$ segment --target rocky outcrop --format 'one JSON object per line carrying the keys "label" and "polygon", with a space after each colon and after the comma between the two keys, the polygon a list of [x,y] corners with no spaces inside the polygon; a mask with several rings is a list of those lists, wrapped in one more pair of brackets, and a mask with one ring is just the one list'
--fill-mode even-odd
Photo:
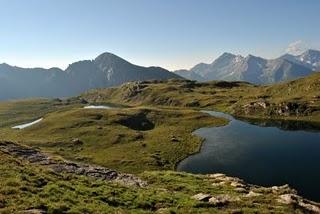
{"label": "rocky outcrop", "polygon": [[293,115],[298,116],[305,116],[310,114],[311,112],[312,114],[312,108],[309,107],[306,103],[290,102],[283,102],[277,105],[276,105],[272,113],[276,114],[280,116],[289,116]]}
{"label": "rocky outcrop", "polygon": [[254,115],[275,116],[280,116],[284,117],[289,116],[307,116],[311,114],[315,109],[307,103],[305,102],[298,102],[290,101],[278,103],[269,103],[268,101],[264,100],[257,100],[259,101],[251,102],[250,103],[240,106],[235,106],[234,109],[234,113],[237,115]]}
{"label": "rocky outcrop", "polygon": [[302,207],[307,210],[314,213],[320,213],[320,207],[319,203],[317,203],[304,199],[301,197],[295,194],[283,194],[278,197],[277,201],[280,203],[296,206],[298,206]]}
{"label": "rocky outcrop", "polygon": [[83,141],[79,140],[81,139],[75,138],[72,140],[72,144],[76,146],[78,146],[83,145]]}
{"label": "rocky outcrop", "polygon": [[227,205],[227,204],[239,201],[257,198],[258,197],[263,197],[263,194],[270,193],[275,197],[277,202],[281,204],[291,205],[302,211],[302,213],[320,213],[320,203],[318,203],[305,199],[300,196],[298,196],[296,190],[290,188],[289,185],[278,186],[268,187],[261,187],[245,183],[244,181],[238,178],[230,177],[220,173],[206,175],[208,179],[212,184],[214,186],[228,187],[233,188],[238,194],[212,194],[205,193],[201,192],[194,195],[191,198],[198,201],[207,203],[211,206],[218,207]]}
{"label": "rocky outcrop", "polygon": [[222,206],[232,202],[239,201],[240,201],[240,198],[239,197],[231,196],[226,194],[224,195],[220,195],[214,196],[209,199],[209,203],[213,204],[215,206]]}
{"label": "rocky outcrop", "polygon": [[130,82],[121,86],[123,90],[123,94],[122,95],[124,99],[129,99],[136,96],[140,93],[142,92],[142,91],[146,86],[147,85],[140,82]]}
{"label": "rocky outcrop", "polygon": [[192,199],[194,199],[200,201],[209,201],[209,200],[211,197],[211,195],[202,193],[198,193],[200,194],[197,194],[193,196],[192,195]]}
{"label": "rocky outcrop", "polygon": [[147,183],[139,178],[129,174],[120,173],[116,171],[107,168],[90,165],[86,164],[82,164],[68,161],[54,159],[47,155],[35,149],[17,144],[12,142],[8,142],[0,142],[0,151],[5,153],[27,161],[33,164],[42,165],[51,168],[54,172],[59,173],[69,173],[91,177],[93,178],[118,182],[127,185],[134,186],[143,187],[147,185]]}
{"label": "rocky outcrop", "polygon": [[212,196],[209,194],[200,193],[190,197],[193,199],[199,201],[208,202],[214,206],[222,206],[228,204],[230,202],[232,202],[240,200],[240,198],[238,197],[234,197],[227,195],[218,195]]}

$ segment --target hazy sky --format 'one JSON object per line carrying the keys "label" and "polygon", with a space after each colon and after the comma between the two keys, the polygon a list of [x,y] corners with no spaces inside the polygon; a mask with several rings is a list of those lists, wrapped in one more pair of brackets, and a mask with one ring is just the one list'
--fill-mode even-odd
{"label": "hazy sky", "polygon": [[309,47],[320,48],[320,0],[314,0],[0,0],[0,62],[26,67],[50,67],[54,66],[65,68],[68,64],[81,59],[93,59],[99,54],[106,51],[114,53],[134,63],[147,66],[155,65],[170,69],[188,68],[200,62],[210,62],[224,52],[231,52],[245,55],[249,53],[269,58],[276,57],[288,50],[295,52]]}

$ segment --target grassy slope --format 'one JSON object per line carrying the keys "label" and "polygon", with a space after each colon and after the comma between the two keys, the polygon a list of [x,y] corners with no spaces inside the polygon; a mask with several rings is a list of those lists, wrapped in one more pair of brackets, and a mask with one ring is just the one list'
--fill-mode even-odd
{"label": "grassy slope", "polygon": [[[257,101],[262,100],[266,101],[273,105],[278,105],[282,103],[287,103],[289,102],[301,104],[302,103],[307,105],[314,110],[313,111],[312,114],[303,116],[296,116],[276,117],[281,119],[296,120],[316,122],[320,122],[320,73],[316,73],[307,77],[292,81],[284,83],[280,83],[268,86],[258,88],[254,91],[255,97],[250,99],[247,101],[241,100],[235,108],[248,103]],[[266,115],[252,114],[254,115],[246,115],[253,117],[266,117]],[[260,98],[263,97],[263,99]]]}
{"label": "grassy slope", "polygon": [[[208,108],[222,110],[226,110],[233,104],[245,95],[249,95],[253,90],[255,86],[245,83],[237,83],[238,87],[221,87],[219,82],[195,83],[188,81],[171,80],[166,82],[144,82],[140,84],[133,83],[129,83],[117,88],[92,90],[82,95],[83,98],[91,102],[102,102],[110,101],[116,103],[136,105],[168,106],[185,107],[191,107]],[[134,93],[135,89],[138,93]]]}
{"label": "grassy slope", "polygon": [[[0,153],[0,213],[9,213],[32,208],[40,208],[52,213],[58,213],[66,209],[70,212],[78,213],[85,212],[101,213],[152,212],[156,210],[166,213],[174,212],[185,213],[224,212],[228,213],[236,211],[290,213],[301,212],[294,207],[285,206],[276,202],[277,195],[263,188],[257,187],[256,191],[264,193],[261,197],[247,198],[220,208],[211,207],[208,203],[191,200],[191,196],[200,192],[215,194],[227,194],[244,197],[229,185],[215,186],[208,177],[171,172],[143,172],[145,170],[172,169],[177,161],[198,150],[202,140],[190,134],[193,130],[200,127],[226,124],[225,120],[209,117],[192,109],[206,108],[230,112],[242,105],[264,99],[271,103],[280,103],[286,101],[296,101],[307,102],[315,107],[319,106],[319,73],[308,78],[274,86],[257,87],[246,83],[234,83],[230,84],[215,82],[200,84],[182,81],[137,84],[128,84],[118,88],[97,90],[86,93],[82,97],[93,103],[113,103],[134,106],[130,108],[107,110],[84,110],[78,99],[70,101],[46,100],[35,100],[4,103],[0,103],[0,139],[11,140],[38,147],[70,159],[99,164],[122,171],[137,173],[142,172],[139,176],[151,183],[147,189],[128,188],[116,184],[70,175],[57,175],[46,169],[29,164]],[[34,120],[44,115],[44,120],[40,123],[24,130],[11,130],[11,126]],[[315,111],[311,116],[288,119],[320,121],[319,112]],[[78,137],[84,144],[75,144],[71,141]],[[148,130],[142,130],[143,124],[149,124]],[[140,123],[132,124],[132,118]]]}
{"label": "grassy slope", "polygon": [[[316,73],[308,77],[290,82],[277,84],[269,86],[256,86],[246,83],[228,83],[220,82],[194,83],[186,81],[152,82],[143,82],[139,84],[133,83],[127,84],[117,88],[93,90],[82,95],[82,97],[92,102],[103,102],[110,101],[117,103],[136,105],[173,106],[186,107],[203,108],[227,112],[244,117],[268,118],[272,117],[267,113],[262,113],[258,110],[251,114],[244,114],[240,110],[244,105],[255,102],[262,101],[269,102],[272,106],[276,106],[283,102],[287,102],[304,103],[315,110],[309,116],[285,116],[287,117],[273,115],[272,118],[320,122],[320,73]],[[136,90],[136,93],[131,92]]]}
{"label": "grassy slope", "polygon": [[61,103],[56,100],[40,99],[31,99],[27,100],[24,100],[4,102],[1,102],[0,107],[0,128],[2,127],[13,126],[14,124],[18,124],[26,122],[32,121],[50,112],[55,111],[66,106],[64,105],[58,105]]}
{"label": "grassy slope", "polygon": [[[189,81],[181,81],[129,83],[117,88],[93,90],[80,96],[92,103],[115,103],[134,107],[125,107],[120,109],[104,110],[83,109],[79,99],[75,98],[71,100],[34,100],[4,103],[0,103],[0,139],[4,139],[22,142],[26,144],[36,146],[74,160],[94,163],[127,172],[136,173],[144,170],[173,169],[176,163],[190,154],[199,150],[201,139],[191,135],[193,130],[203,126],[213,126],[226,124],[225,120],[209,117],[192,109],[206,108],[234,113],[237,109],[246,104],[263,100],[276,105],[282,102],[305,102],[317,109],[320,105],[319,93],[320,85],[320,74],[316,74],[306,78],[286,83],[260,87],[245,83],[230,83],[220,82],[196,83]],[[33,120],[44,115],[44,120],[40,123],[24,130],[12,130],[10,126]],[[311,115],[298,117],[294,116],[277,117],[283,119],[302,120],[320,122],[320,111],[314,111]],[[137,125],[144,123],[154,126],[145,130],[125,124],[120,121],[128,121]],[[258,112],[255,114],[239,116],[264,118],[269,116]],[[71,143],[74,138],[78,138],[84,143],[81,145]]]}
{"label": "grassy slope", "polygon": [[[45,150],[61,155],[69,159],[74,160],[93,163],[126,172],[137,173],[145,170],[168,169],[174,169],[177,162],[185,158],[189,155],[199,150],[201,143],[201,139],[191,134],[193,130],[205,126],[213,126],[226,124],[226,120],[215,118],[193,110],[182,109],[141,107],[131,108],[117,108],[109,110],[89,109],[84,109],[78,105],[70,105],[55,111],[44,115],[44,120],[28,128],[21,130],[14,130],[7,126],[0,129],[0,139],[23,143],[29,145],[40,147]],[[53,110],[51,105],[47,105],[48,110],[37,111],[35,106],[43,109],[42,100],[39,106],[32,100],[32,105],[23,103],[12,109],[12,108],[5,110],[2,106],[2,115],[11,115],[13,111],[22,113],[16,113],[15,119],[21,121],[26,117],[27,113],[23,106],[29,109],[34,104],[32,108],[32,112],[37,112],[39,117],[44,112]],[[84,144],[74,144],[72,140],[76,138],[80,139]],[[146,127],[142,126],[147,123]]]}
{"label": "grassy slope", "polygon": [[[86,177],[68,174],[58,174],[45,168],[39,166],[33,165],[0,152],[0,213],[19,213],[32,210],[36,213],[35,210],[41,210],[47,213],[152,213],[156,212],[161,213],[227,213],[238,212],[254,213],[258,212],[263,213],[268,213],[271,211],[277,213],[302,213],[302,211],[292,206],[281,204],[276,201],[278,195],[264,188],[252,187],[255,192],[265,193],[260,196],[252,198],[245,198],[244,194],[235,191],[235,188],[227,184],[217,186],[211,184],[217,181],[206,176],[198,176],[184,173],[168,172],[164,171],[160,172],[146,172],[139,175],[149,183],[147,188],[127,187],[120,184],[104,181],[91,179]],[[222,207],[213,207],[213,205],[207,202],[199,202],[190,197],[201,192],[208,193],[214,196],[222,194],[227,194],[233,197],[239,197],[244,200],[232,202]]]}

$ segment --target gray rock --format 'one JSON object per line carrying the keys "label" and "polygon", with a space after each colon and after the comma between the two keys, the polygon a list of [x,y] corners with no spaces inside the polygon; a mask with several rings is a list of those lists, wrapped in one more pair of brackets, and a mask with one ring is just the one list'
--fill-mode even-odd
{"label": "gray rock", "polygon": [[248,190],[244,188],[239,187],[234,189],[236,192],[243,193],[248,193]]}
{"label": "gray rock", "polygon": [[28,209],[30,210],[25,210],[20,213],[24,214],[45,214],[46,212],[46,211],[38,209]]}
{"label": "gray rock", "polygon": [[238,188],[241,187],[239,188],[244,188],[247,186],[244,184],[239,182],[233,181],[233,183],[232,181],[230,185],[234,187]]}
{"label": "gray rock", "polygon": [[224,177],[226,177],[226,175],[221,173],[217,173],[213,174],[209,174],[208,177],[211,178],[215,178],[213,179]]}
{"label": "gray rock", "polygon": [[124,184],[128,185],[132,185],[140,187],[143,187],[147,185],[147,183],[139,178],[129,174],[118,173],[118,172],[107,168],[77,163],[68,161],[60,160],[55,160],[37,150],[32,149],[32,148],[20,145],[10,142],[0,142],[0,151],[28,161],[33,164],[44,165],[50,168],[57,173],[63,173],[61,172],[69,173],[91,177],[97,179],[107,180],[114,181]]}
{"label": "gray rock", "polygon": [[72,140],[73,145],[78,146],[79,145],[83,145],[83,142],[78,138],[76,138]]}
{"label": "gray rock", "polygon": [[252,197],[257,197],[263,195],[261,193],[257,193],[253,191],[250,191],[249,193],[244,196],[249,198]]}
{"label": "gray rock", "polygon": [[209,199],[209,203],[213,204],[215,206],[222,206],[227,204],[231,202],[239,201],[241,199],[238,197],[233,197],[229,195],[220,195],[212,197]]}
{"label": "gray rock", "polygon": [[295,194],[283,194],[278,197],[277,201],[280,203],[299,206],[309,212],[318,213],[320,213],[320,204],[304,199],[301,197]]}
{"label": "gray rock", "polygon": [[200,201],[209,201],[209,200],[211,197],[211,195],[202,193],[198,193],[200,194],[197,194],[193,196],[192,195],[192,199],[194,199]]}

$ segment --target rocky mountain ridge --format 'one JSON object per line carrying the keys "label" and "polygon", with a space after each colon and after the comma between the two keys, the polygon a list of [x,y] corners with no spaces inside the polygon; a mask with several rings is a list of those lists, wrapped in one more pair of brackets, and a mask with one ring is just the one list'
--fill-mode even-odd
{"label": "rocky mountain ridge", "polygon": [[58,68],[42,69],[44,68],[23,68],[7,65],[9,64],[0,64],[0,100],[7,99],[11,99],[31,97],[60,97],[76,95],[90,89],[108,87],[119,85],[131,81],[154,80],[152,79],[161,80],[175,78],[181,78],[181,77],[160,67],[144,67],[135,65],[113,54],[107,52],[100,55],[93,60],[86,60],[80,61],[70,64],[65,71]]}
{"label": "rocky mountain ridge", "polygon": [[195,66],[188,71],[180,72],[182,71],[175,71],[175,73],[188,79],[202,81],[218,80],[235,81],[245,81],[257,84],[269,84],[291,80],[292,80],[307,76],[320,69],[320,51],[314,50],[309,50],[298,56],[287,54],[275,59],[266,59],[251,55],[244,57],[240,55],[236,55],[231,53],[224,53],[210,64],[200,63]]}

